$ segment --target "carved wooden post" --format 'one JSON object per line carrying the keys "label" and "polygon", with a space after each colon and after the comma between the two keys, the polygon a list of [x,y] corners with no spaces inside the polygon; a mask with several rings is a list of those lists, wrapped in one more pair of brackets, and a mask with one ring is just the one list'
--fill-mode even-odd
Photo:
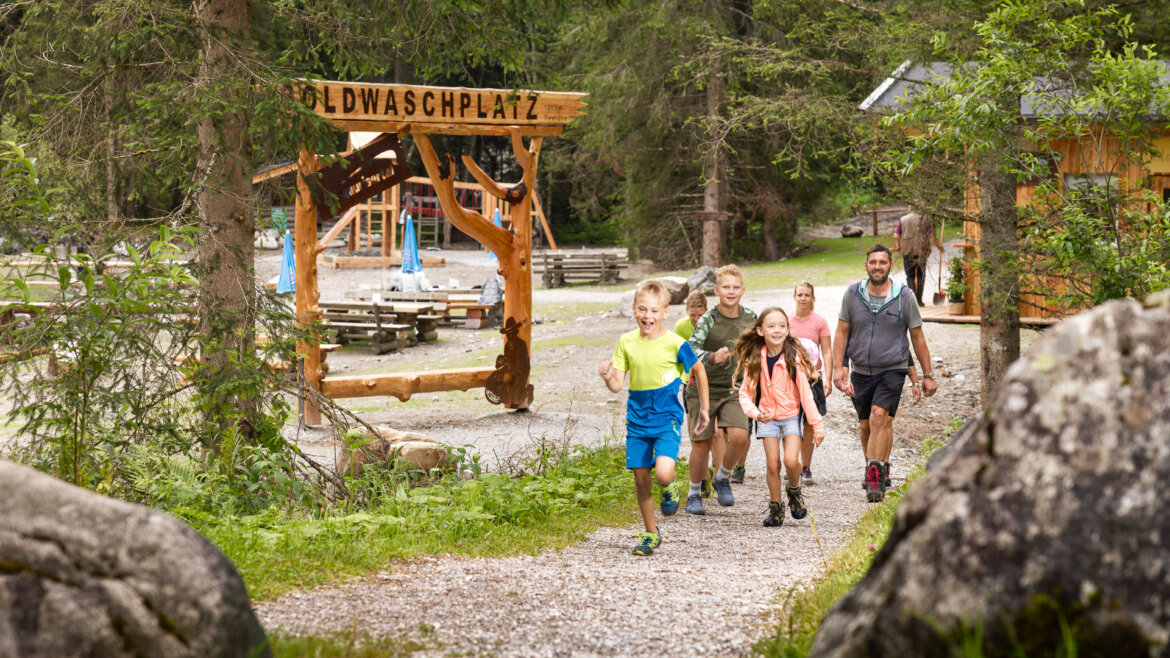
{"label": "carved wooden post", "polygon": [[[295,299],[298,327],[303,329],[317,322],[322,315],[318,306],[319,292],[317,285],[317,208],[309,187],[306,177],[320,169],[318,157],[302,147],[298,162],[297,195],[295,213],[295,278],[296,282]],[[304,358],[301,384],[316,391],[320,391],[321,371],[321,357],[318,340],[298,342],[297,351]],[[321,421],[320,410],[307,398],[304,407],[304,424],[317,426]]]}
{"label": "carved wooden post", "polygon": [[518,128],[511,131],[513,150],[524,172],[521,182],[507,189],[489,178],[468,155],[463,157],[464,164],[488,193],[511,203],[511,231],[498,227],[480,213],[460,206],[454,188],[454,160],[448,155],[441,161],[435,152],[426,134],[414,134],[420,153],[444,211],[458,228],[492,250],[500,263],[499,273],[504,276],[504,326],[501,331],[505,336],[504,354],[497,358],[496,370],[486,384],[488,399],[495,403],[504,403],[508,408],[525,409],[532,403],[533,391],[529,383],[530,363],[532,288],[531,273],[531,190],[534,182],[541,138],[533,137],[531,151],[524,146]]}

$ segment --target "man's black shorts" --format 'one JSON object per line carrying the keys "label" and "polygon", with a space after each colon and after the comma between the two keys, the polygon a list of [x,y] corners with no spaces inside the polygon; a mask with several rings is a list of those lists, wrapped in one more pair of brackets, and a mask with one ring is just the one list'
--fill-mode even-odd
{"label": "man's black shorts", "polygon": [[854,388],[853,404],[858,414],[859,420],[868,420],[872,406],[880,407],[886,410],[891,418],[895,416],[898,408],[904,383],[908,373],[907,369],[896,369],[883,371],[870,375],[863,375],[855,372],[850,374],[850,380]]}

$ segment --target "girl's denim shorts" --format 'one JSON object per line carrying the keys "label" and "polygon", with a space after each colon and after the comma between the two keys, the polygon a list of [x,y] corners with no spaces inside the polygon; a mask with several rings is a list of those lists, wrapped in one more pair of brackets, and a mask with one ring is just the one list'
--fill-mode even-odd
{"label": "girl's denim shorts", "polygon": [[798,413],[797,415],[783,419],[773,419],[766,423],[757,423],[756,428],[756,435],[758,439],[769,437],[775,437],[782,438],[789,435],[803,436],[803,419],[802,414]]}

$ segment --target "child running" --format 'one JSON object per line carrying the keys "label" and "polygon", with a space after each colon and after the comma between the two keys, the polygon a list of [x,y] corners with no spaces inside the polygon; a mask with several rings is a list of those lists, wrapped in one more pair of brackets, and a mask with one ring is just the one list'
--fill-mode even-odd
{"label": "child running", "polygon": [[[831,333],[827,321],[820,315],[814,312],[815,292],[813,284],[807,281],[803,281],[795,285],[794,294],[796,310],[790,318],[790,331],[797,338],[810,340],[814,346],[808,352],[818,376],[810,384],[818,412],[823,416],[827,413],[827,397],[832,391]],[[814,448],[813,429],[806,416],[804,428],[804,438],[801,449],[801,471],[802,483],[806,485],[814,484],[811,465]]]}
{"label": "child running", "polygon": [[700,432],[710,421],[706,371],[685,339],[666,329],[664,322],[669,313],[669,294],[659,281],[643,281],[636,289],[633,308],[638,328],[621,336],[614,351],[612,360],[599,364],[598,372],[611,392],[620,392],[626,372],[631,377],[627,411],[626,467],[633,471],[637,501],[647,531],[638,534],[640,542],[633,550],[634,555],[647,556],[660,546],[661,534],[656,525],[651,487],[651,467],[662,489],[661,512],[669,517],[678,510],[680,495],[675,479],[675,464],[679,451],[684,414],[679,395],[682,376],[692,370],[699,395],[696,426]]}
{"label": "child running", "polygon": [[807,417],[813,428],[813,441],[819,445],[824,438],[822,418],[813,399],[809,379],[816,375],[807,352],[798,339],[790,333],[787,314],[779,307],[769,307],[762,312],[752,329],[743,333],[734,347],[738,363],[736,374],[743,368],[746,372],[739,394],[739,402],[746,415],[757,421],[757,437],[763,440],[767,465],[766,477],[771,500],[763,526],[776,527],[782,525],[784,516],[781,500],[780,451],[783,440],[783,460],[787,475],[787,492],[789,508],[794,519],[801,519],[808,513],[801,490],[800,452],[803,430],[802,415]]}
{"label": "child running", "polygon": [[[699,320],[708,310],[708,303],[706,297],[700,289],[690,291],[685,301],[685,309],[688,317],[681,318],[676,324],[674,328],[675,333],[688,341],[692,335],[696,324]],[[711,480],[715,471],[715,467],[721,463],[723,449],[712,449],[711,454],[711,466],[708,471],[709,475],[701,481],[701,498],[709,498],[711,494]],[[684,397],[684,411],[688,406],[686,397]],[[689,386],[689,378],[684,384]],[[715,444],[725,446],[725,437],[723,444]]]}
{"label": "child running", "polygon": [[[710,424],[703,429],[698,426],[694,403],[697,393],[694,383],[687,390],[689,412],[691,416],[691,449],[689,462],[690,488],[686,501],[686,513],[700,515],[706,514],[701,497],[701,481],[708,473],[707,463],[711,452],[718,454],[718,434],[726,434],[727,445],[721,457],[715,460],[720,465],[712,481],[718,504],[725,507],[735,505],[730,483],[731,470],[748,450],[750,422],[738,403],[735,378],[737,361],[732,350],[738,337],[751,328],[756,320],[756,314],[739,303],[745,292],[742,271],[735,265],[724,265],[717,270],[715,290],[719,304],[700,318],[689,341],[692,348],[705,367],[710,389]],[[717,423],[719,433],[714,432]]]}

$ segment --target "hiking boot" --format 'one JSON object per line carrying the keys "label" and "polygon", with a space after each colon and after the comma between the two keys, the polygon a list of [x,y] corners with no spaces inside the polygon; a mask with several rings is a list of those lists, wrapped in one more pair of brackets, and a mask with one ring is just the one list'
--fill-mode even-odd
{"label": "hiking boot", "polygon": [[662,487],[662,498],[660,508],[664,516],[671,516],[675,514],[679,506],[680,495],[678,482],[677,479]]}
{"label": "hiking boot", "polygon": [[724,506],[734,506],[734,497],[731,490],[729,479],[714,479],[714,486],[719,505]]}
{"label": "hiking boot", "polygon": [[784,521],[784,514],[783,509],[780,503],[775,501],[769,502],[767,515],[763,521],[763,527],[778,527],[782,525]]}
{"label": "hiking boot", "polygon": [[702,501],[702,497],[697,494],[691,494],[686,501],[686,511],[688,514],[699,515],[705,515],[705,510]]}
{"label": "hiking boot", "polygon": [[881,502],[884,496],[885,490],[882,479],[882,462],[875,460],[871,460],[866,468],[864,485],[866,489],[868,502],[873,503]]}
{"label": "hiking boot", "polygon": [[807,485],[811,485],[815,484],[811,471],[810,467],[804,466],[802,470],[801,476],[802,484]]}
{"label": "hiking boot", "polygon": [[633,550],[633,555],[644,556],[648,556],[652,554],[654,550],[660,546],[661,540],[661,533],[638,532],[635,536],[641,541]]}
{"label": "hiking boot", "polygon": [[787,486],[787,493],[789,509],[793,518],[798,520],[804,518],[808,513],[802,493],[801,487],[797,487]]}
{"label": "hiking boot", "polygon": [[744,466],[735,466],[732,471],[729,479],[731,483],[738,484],[743,484],[746,470]]}
{"label": "hiking boot", "polygon": [[891,487],[890,470],[890,462],[883,462],[882,482],[883,486],[883,492]]}

